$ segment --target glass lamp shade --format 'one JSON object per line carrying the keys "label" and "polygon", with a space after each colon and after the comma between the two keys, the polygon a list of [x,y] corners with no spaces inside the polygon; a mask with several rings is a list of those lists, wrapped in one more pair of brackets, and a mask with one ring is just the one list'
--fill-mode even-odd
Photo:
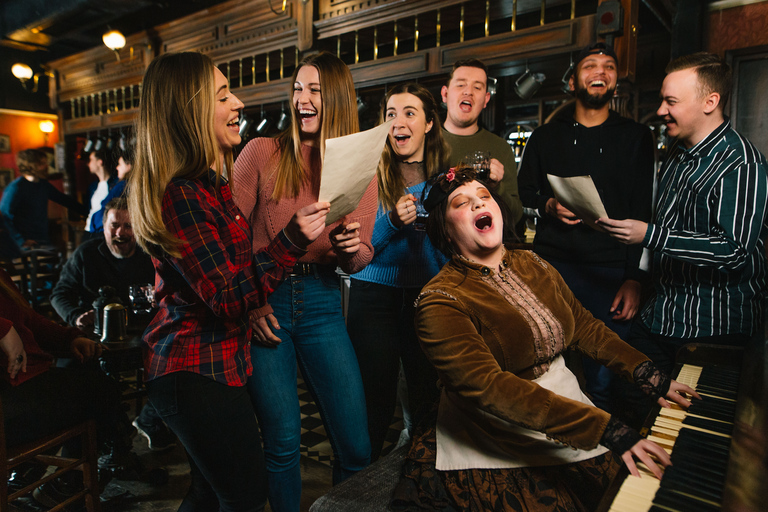
{"label": "glass lamp shade", "polygon": [[47,133],[51,133],[53,132],[55,127],[54,123],[50,120],[43,120],[39,122],[39,128],[42,132]]}
{"label": "glass lamp shade", "polygon": [[16,78],[20,80],[25,81],[33,77],[33,73],[32,69],[28,65],[21,63],[17,63],[12,66],[12,73]]}
{"label": "glass lamp shade", "polygon": [[111,30],[103,35],[103,41],[105,45],[109,48],[114,51],[118,50],[124,47],[126,43],[125,38],[122,33],[116,30]]}

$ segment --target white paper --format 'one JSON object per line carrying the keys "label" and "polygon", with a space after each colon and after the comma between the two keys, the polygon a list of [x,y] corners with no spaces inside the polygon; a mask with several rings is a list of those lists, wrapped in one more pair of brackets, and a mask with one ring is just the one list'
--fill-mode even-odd
{"label": "white paper", "polygon": [[390,121],[369,130],[337,138],[327,139],[322,170],[322,176],[318,200],[331,202],[331,208],[326,219],[326,225],[330,225],[356,209],[372,179],[375,179],[377,169],[392,121]]}
{"label": "white paper", "polygon": [[594,222],[599,218],[609,218],[596,188],[590,176],[561,177],[547,174],[548,180],[558,201],[586,224],[599,231],[605,231]]}

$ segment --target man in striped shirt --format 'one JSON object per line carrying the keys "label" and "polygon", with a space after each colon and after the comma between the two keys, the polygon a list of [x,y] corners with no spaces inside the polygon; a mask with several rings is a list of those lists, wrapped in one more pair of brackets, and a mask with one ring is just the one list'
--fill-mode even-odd
{"label": "man in striped shirt", "polygon": [[748,140],[733,130],[723,110],[731,89],[731,70],[717,55],[698,53],[674,59],[668,66],[661,92],[662,102],[657,114],[665,119],[667,134],[677,139],[670,147],[668,157],[660,173],[659,193],[653,223],[630,220],[599,219],[599,223],[613,236],[626,244],[641,244],[653,251],[655,294],[644,308],[629,335],[629,342],[650,357],[661,371],[671,372],[676,350],[687,342],[743,344],[761,327],[766,288],[766,253],[768,179],[766,159]]}

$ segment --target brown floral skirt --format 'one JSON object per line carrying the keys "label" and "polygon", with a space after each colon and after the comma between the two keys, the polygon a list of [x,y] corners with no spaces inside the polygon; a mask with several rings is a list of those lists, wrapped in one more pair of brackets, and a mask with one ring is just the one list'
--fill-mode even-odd
{"label": "brown floral skirt", "polygon": [[431,427],[421,433],[417,432],[403,466],[403,474],[393,494],[389,508],[394,511],[494,511],[547,511],[557,512],[594,511],[604,492],[619,468],[619,459],[609,452],[597,457],[576,463],[556,466],[503,469],[483,469],[440,471],[435,468],[436,452],[435,429]]}

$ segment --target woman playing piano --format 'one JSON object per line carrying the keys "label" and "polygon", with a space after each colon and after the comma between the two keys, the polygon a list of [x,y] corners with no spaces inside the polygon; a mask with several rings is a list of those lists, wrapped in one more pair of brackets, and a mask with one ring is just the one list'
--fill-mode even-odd
{"label": "woman playing piano", "polygon": [[564,365],[562,353],[571,348],[598,361],[658,398],[660,404],[669,407],[667,399],[686,407],[691,404],[680,392],[699,397],[692,389],[660,374],[647,357],[630,347],[582,307],[553,268],[530,251],[516,250],[502,242],[508,240],[503,206],[471,169],[459,168],[439,175],[424,205],[430,212],[426,230],[432,243],[452,259],[425,287],[417,300],[416,325],[421,345],[439,374],[442,390],[436,417],[416,431],[404,468],[404,475],[390,503],[395,510],[593,510],[623,459],[632,474],[638,475],[635,457],[648,466],[658,478],[671,460],[661,447],[645,439],[614,417],[594,406],[579,388],[576,378]]}

